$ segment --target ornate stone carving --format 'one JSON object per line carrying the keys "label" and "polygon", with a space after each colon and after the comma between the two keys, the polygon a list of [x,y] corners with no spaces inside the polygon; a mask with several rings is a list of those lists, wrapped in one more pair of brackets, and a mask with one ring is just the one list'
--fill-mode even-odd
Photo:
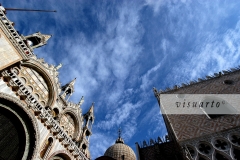
{"label": "ornate stone carving", "polygon": [[[65,132],[58,122],[54,120],[51,114],[47,111],[45,109],[28,90],[22,83],[19,79],[16,74],[10,71],[6,70],[3,72],[5,76],[6,75],[11,77],[10,81],[14,84],[19,86],[19,90],[18,90],[22,95],[26,97],[25,100],[25,101],[29,106],[30,109],[32,109],[41,121],[43,123],[45,123],[47,120],[47,123],[51,123],[51,125],[48,125],[50,131],[56,138],[58,137],[57,135],[61,132],[62,137],[64,137],[61,142],[62,142],[62,145],[68,147],[66,146],[72,145],[70,146],[72,147],[68,148],[69,152],[73,154],[75,158],[76,157],[80,157],[83,159],[87,159],[86,157],[80,150],[67,134]],[[75,112],[71,112],[74,113],[75,115]]]}
{"label": "ornate stone carving", "polygon": [[236,150],[240,144],[240,129],[238,128],[219,133],[216,133],[208,136],[200,137],[193,140],[189,140],[182,143],[181,142],[181,146],[185,147],[191,155],[191,158],[195,160],[199,159],[202,156],[210,158],[208,159],[213,159],[217,156],[222,156],[228,159],[236,159],[236,154],[239,154]]}

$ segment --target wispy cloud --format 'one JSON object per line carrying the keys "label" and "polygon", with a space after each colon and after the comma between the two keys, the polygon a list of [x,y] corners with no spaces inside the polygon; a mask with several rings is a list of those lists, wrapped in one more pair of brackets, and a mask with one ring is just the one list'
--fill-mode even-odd
{"label": "wispy cloud", "polygon": [[[69,53],[68,58],[63,63],[69,66],[64,73],[68,73],[69,67],[74,66],[73,71],[74,69],[77,71],[68,74],[76,76],[81,78],[77,83],[78,87],[84,90],[82,92],[88,95],[91,94],[87,88],[83,89],[87,86],[93,90],[98,90],[99,85],[101,84],[101,90],[99,90],[99,96],[103,97],[106,96],[110,98],[105,102],[112,105],[119,100],[124,91],[125,83],[126,78],[130,76],[132,71],[130,68],[134,65],[141,50],[141,46],[139,44],[143,31],[141,27],[138,22],[139,21],[138,14],[138,8],[133,6],[133,10],[128,10],[128,4],[121,4],[115,12],[118,18],[114,19],[106,19],[106,32],[96,33],[93,38],[94,40],[90,41],[82,34],[78,35],[74,38],[66,42],[65,46]],[[75,39],[80,39],[80,43],[76,43]],[[102,23],[103,19],[100,19]]]}
{"label": "wispy cloud", "polygon": [[[163,118],[160,114],[160,109],[158,105],[158,104],[153,105],[155,106],[149,107],[148,106],[148,110],[146,113],[145,111],[143,115],[141,115],[145,118],[140,121],[139,122],[139,128],[145,128],[143,127],[147,125],[148,125],[147,129],[148,129],[148,133],[145,138],[150,138],[157,134],[158,135],[160,136],[165,135],[166,131],[165,122],[164,124]],[[150,126],[147,124],[153,124]]]}
{"label": "wispy cloud", "polygon": [[[94,144],[91,150],[93,157],[100,156],[106,148],[100,150],[96,141],[97,137],[104,138],[102,133],[106,133],[113,129],[121,127],[123,131],[123,137],[125,141],[130,140],[137,130],[137,119],[139,114],[138,110],[142,103],[138,101],[133,103],[131,97],[135,91],[132,87],[126,84],[126,80],[137,81],[138,79],[132,79],[131,77],[136,76],[135,66],[142,49],[140,42],[143,35],[144,31],[139,22],[139,6],[131,3],[131,10],[129,10],[129,3],[122,3],[117,6],[113,14],[116,14],[114,19],[107,19],[104,11],[98,16],[100,24],[105,27],[104,32],[97,32],[93,35],[93,39],[89,40],[84,34],[79,34],[72,39],[65,42],[64,46],[64,50],[68,50],[68,58],[62,62],[67,67],[63,71],[63,80],[64,73],[69,75],[69,77],[77,76],[76,88],[78,88],[76,95],[84,95],[90,99],[94,99],[96,107],[95,114],[98,115],[98,120],[94,125],[94,133],[96,136],[91,137],[91,142],[95,141],[97,145]],[[109,147],[115,140],[110,140],[103,143]],[[106,115],[100,117],[99,113],[103,114],[104,111]],[[80,39],[80,43],[76,43],[76,39]],[[73,72],[69,73],[68,69],[73,70]],[[112,135],[109,137],[116,137]]]}
{"label": "wispy cloud", "polygon": [[[168,70],[161,87],[171,86],[177,84],[201,77],[207,74],[211,74],[233,66],[237,66],[239,59],[238,43],[236,43],[239,39],[239,22],[235,24],[231,22],[233,18],[240,19],[233,16],[231,11],[236,11],[236,8],[233,3],[226,6],[219,1],[215,3],[205,2],[182,1],[177,3],[173,1],[162,1],[160,6],[160,1],[148,3],[150,7],[156,7],[160,8],[163,7],[168,16],[164,18],[168,28],[166,31],[170,33],[162,41],[162,51],[167,53],[165,58],[168,59],[168,63],[162,63]],[[153,83],[162,78],[163,77],[151,77],[149,83]],[[160,9],[155,9],[156,12],[162,13]],[[161,71],[157,70],[152,74],[156,74]],[[167,48],[164,47],[167,41]],[[229,20],[229,24],[225,23]],[[235,4],[236,7],[239,4]],[[169,61],[173,61],[170,64]],[[231,26],[229,30],[229,25]]]}
{"label": "wispy cloud", "polygon": [[163,135],[166,130],[162,118],[159,114],[159,108],[152,92],[152,87],[163,88],[177,84],[238,65],[240,59],[239,54],[240,27],[239,16],[239,2],[217,1],[167,0],[123,1],[74,1],[66,2],[62,0],[55,2],[42,3],[36,0],[30,3],[26,0],[16,3],[12,0],[8,0],[2,3],[8,7],[42,9],[53,9],[59,12],[50,14],[44,13],[8,13],[21,33],[26,35],[39,31],[53,35],[46,46],[34,51],[39,57],[43,57],[47,62],[56,65],[62,62],[63,66],[60,70],[60,80],[63,85],[76,77],[75,92],[70,101],[78,102],[81,96],[85,96],[85,102],[82,109],[84,113],[94,100],[95,104],[95,122],[91,139],[91,150],[92,158],[102,155],[107,147],[113,144],[116,138],[114,132],[118,127],[122,127],[124,140],[132,144],[142,138],[150,138]]}
{"label": "wispy cloud", "polygon": [[109,147],[114,144],[115,139],[112,139],[111,136],[107,136],[106,134],[96,133],[95,133],[91,136],[90,143],[90,147],[91,157],[95,159],[97,157],[99,157],[103,155],[108,147]]}
{"label": "wispy cloud", "polygon": [[128,123],[132,123],[134,122],[129,122],[129,117],[132,117],[131,121],[135,121],[137,120],[133,117],[137,117],[137,110],[141,104],[141,103],[134,104],[127,102],[120,107],[116,109],[111,111],[105,116],[106,120],[99,122],[97,126],[98,127],[104,130],[108,130],[112,128],[114,126],[120,126],[121,124],[123,125]]}
{"label": "wispy cloud", "polygon": [[[240,44],[239,46],[238,42],[240,39],[240,31],[239,33],[240,27],[240,21],[239,21],[234,29],[230,29],[225,32],[224,34],[217,36],[212,36],[210,35],[208,39],[204,42],[195,50],[191,52],[187,52],[188,56],[185,60],[181,60],[177,65],[182,67],[180,68],[177,67],[173,68],[172,75],[175,73],[180,73],[180,74],[174,75],[178,76],[181,74],[181,78],[177,77],[176,80],[179,84],[179,79],[182,79],[182,81],[190,80],[199,78],[208,74],[213,74],[214,72],[218,72],[225,69],[229,69],[230,67],[237,66],[239,65],[240,57]],[[170,74],[168,78],[170,79]]]}
{"label": "wispy cloud", "polygon": [[140,87],[143,91],[144,90],[151,88],[150,86],[154,84],[151,83],[153,82],[152,77],[151,73],[152,74],[155,74],[157,70],[161,67],[161,63],[158,64],[149,70],[148,70],[146,74],[145,74],[141,77],[142,81],[142,83]]}
{"label": "wispy cloud", "polygon": [[164,0],[145,0],[145,5],[148,5],[152,7],[155,13],[157,13],[162,5],[165,5],[163,4],[167,2]]}

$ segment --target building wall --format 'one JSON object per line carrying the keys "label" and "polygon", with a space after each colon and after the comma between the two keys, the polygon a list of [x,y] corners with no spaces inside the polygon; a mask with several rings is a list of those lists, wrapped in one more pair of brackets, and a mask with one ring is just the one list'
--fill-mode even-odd
{"label": "building wall", "polygon": [[[169,114],[167,115],[163,115],[167,124],[166,126],[171,133],[170,133],[181,146],[186,157],[190,159],[239,159],[240,136],[239,131],[240,127],[240,117],[238,114],[234,115],[229,115],[221,116],[214,118],[210,119],[208,116],[203,114],[199,115],[189,114],[190,115],[184,114],[174,115]],[[234,69],[231,71],[225,71],[218,74],[212,77],[209,77],[205,80],[199,79],[199,82],[192,82],[188,85],[184,85],[181,87],[175,86],[172,90],[169,89],[163,92],[155,93],[160,105],[161,101],[159,97],[162,94],[240,94],[240,72],[238,69]],[[168,112],[169,106],[160,106],[163,113]]]}
{"label": "building wall", "polygon": [[182,155],[181,151],[177,145],[172,141],[171,142],[167,142],[159,144],[157,143],[153,145],[145,147],[141,147],[137,146],[138,147],[139,159],[142,160],[150,160],[148,159],[155,160],[159,160],[157,159],[166,160],[182,160]]}
{"label": "building wall", "polygon": [[[221,116],[221,117],[214,119],[210,119],[205,115],[166,115],[167,118],[173,129],[174,134],[176,135],[176,139],[180,142],[189,139],[222,131],[228,129],[234,128],[240,126],[240,116],[238,115]],[[166,94],[234,94],[240,94],[240,71],[237,71],[230,74],[208,80],[194,84],[181,88],[163,93]],[[232,80],[234,84],[225,84],[224,81],[227,80]],[[168,110],[168,106],[161,108],[166,111]]]}

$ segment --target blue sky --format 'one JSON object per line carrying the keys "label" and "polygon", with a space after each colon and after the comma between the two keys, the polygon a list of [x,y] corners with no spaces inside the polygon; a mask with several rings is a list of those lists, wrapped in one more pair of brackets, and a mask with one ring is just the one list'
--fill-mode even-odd
{"label": "blue sky", "polygon": [[105,150],[112,145],[117,137],[117,130],[121,126],[125,142],[135,150],[135,143],[152,138],[165,135],[166,131],[157,102],[152,91],[153,87],[161,89],[193,80],[227,69],[238,66],[240,58],[240,2],[232,0],[217,0],[213,1],[205,0],[139,0],[125,1],[101,0],[97,1],[83,0],[60,0],[56,1],[38,0],[23,0],[19,1],[9,0],[2,0],[2,6],[10,8],[24,8],[57,10],[57,13],[11,12],[7,13],[8,18],[15,22],[15,27],[21,34],[28,35],[38,31],[53,35],[46,46],[34,50],[38,57],[44,58],[46,62],[56,65],[63,63],[59,77],[62,85],[77,77],[75,93],[70,100],[77,103],[83,95],[86,98],[82,107],[83,113],[87,111],[93,101],[95,104],[95,122],[93,126],[93,134],[90,139],[90,150],[93,159],[104,154]]}

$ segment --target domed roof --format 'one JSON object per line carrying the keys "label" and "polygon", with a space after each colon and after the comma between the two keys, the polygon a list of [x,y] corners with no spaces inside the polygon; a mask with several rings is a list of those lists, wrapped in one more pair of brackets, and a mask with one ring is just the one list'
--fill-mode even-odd
{"label": "domed roof", "polygon": [[108,156],[113,158],[117,160],[136,160],[136,157],[134,152],[128,145],[124,144],[124,142],[122,138],[120,137],[116,140],[115,144],[108,148],[105,153],[104,156]]}

